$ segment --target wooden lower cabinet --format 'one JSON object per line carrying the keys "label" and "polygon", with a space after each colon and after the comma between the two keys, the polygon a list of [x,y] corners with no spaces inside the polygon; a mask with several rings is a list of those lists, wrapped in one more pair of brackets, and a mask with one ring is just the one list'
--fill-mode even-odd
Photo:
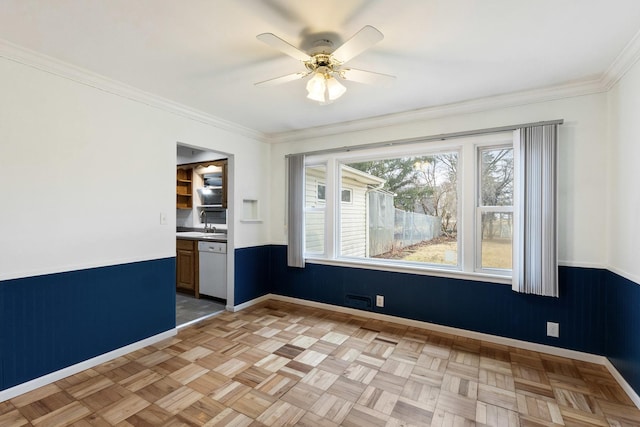
{"label": "wooden lower cabinet", "polygon": [[198,242],[194,240],[181,239],[177,239],[176,244],[177,253],[176,256],[176,289],[193,294],[197,298],[199,298],[199,279]]}

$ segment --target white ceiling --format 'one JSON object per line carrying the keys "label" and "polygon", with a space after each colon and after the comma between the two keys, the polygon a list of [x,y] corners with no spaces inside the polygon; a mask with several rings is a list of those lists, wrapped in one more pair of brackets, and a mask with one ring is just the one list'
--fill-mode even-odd
{"label": "white ceiling", "polygon": [[[228,0],[0,0],[0,38],[217,117],[266,134],[272,134],[421,109],[485,97],[601,78],[640,29],[640,1],[632,0]],[[322,106],[306,99],[305,82],[300,80],[273,87],[254,87],[255,82],[303,70],[302,64],[255,39],[257,34],[271,32],[299,47],[307,34],[331,31],[344,41],[365,25],[373,25],[385,35],[384,40],[350,61],[349,66],[397,76],[388,88],[346,82],[347,93],[333,104]]]}

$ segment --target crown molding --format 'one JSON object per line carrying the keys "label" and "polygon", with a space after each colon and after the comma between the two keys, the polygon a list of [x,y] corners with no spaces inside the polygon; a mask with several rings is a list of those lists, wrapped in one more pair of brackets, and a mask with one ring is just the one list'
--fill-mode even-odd
{"label": "crown molding", "polygon": [[634,37],[627,44],[602,76],[601,83],[606,90],[610,90],[633,66],[640,58],[640,31],[638,31]]}
{"label": "crown molding", "polygon": [[393,114],[323,126],[266,135],[264,140],[271,143],[286,143],[359,131],[445,117],[453,115],[474,113],[496,109],[549,101],[610,91],[615,85],[640,59],[640,30],[635,35],[627,44],[607,69],[599,78],[526,91],[512,93],[487,97],[466,101]]}
{"label": "crown molding", "polygon": [[265,141],[265,135],[260,132],[220,118],[159,96],[149,93],[85,69],[9,42],[0,38],[0,57],[88,86],[137,102],[156,108],[163,111],[234,133],[261,141]]}
{"label": "crown molding", "polygon": [[282,143],[295,142],[318,137],[326,137],[334,135],[393,126],[413,122],[430,120],[455,115],[467,114],[503,108],[549,101],[604,92],[608,91],[600,78],[589,80],[525,91],[487,97],[466,101],[397,113],[335,124],[268,135],[266,141],[273,143]]}
{"label": "crown molding", "polygon": [[640,58],[640,30],[625,47],[606,71],[599,78],[538,89],[486,97],[460,102],[322,126],[278,133],[266,134],[217,117],[170,100],[141,90],[82,68],[0,39],[0,57],[85,85],[183,117],[240,135],[260,141],[274,144],[300,141],[313,138],[329,136],[440,118],[448,116],[474,113],[496,109],[543,102],[603,92],[607,92],[623,77]]}

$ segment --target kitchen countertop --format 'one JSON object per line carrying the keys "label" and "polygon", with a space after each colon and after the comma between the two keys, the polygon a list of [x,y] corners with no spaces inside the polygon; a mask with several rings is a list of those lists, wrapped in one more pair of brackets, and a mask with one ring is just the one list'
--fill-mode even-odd
{"label": "kitchen countertop", "polygon": [[227,242],[227,233],[208,233],[197,231],[185,231],[183,232],[176,232],[176,238],[182,239],[204,241]]}

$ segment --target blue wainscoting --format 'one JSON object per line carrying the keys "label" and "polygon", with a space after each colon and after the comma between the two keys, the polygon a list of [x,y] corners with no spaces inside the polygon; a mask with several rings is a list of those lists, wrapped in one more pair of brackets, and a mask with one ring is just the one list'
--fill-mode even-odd
{"label": "blue wainscoting", "polygon": [[[340,306],[355,308],[536,343],[544,344],[608,357],[636,393],[640,391],[640,285],[607,270],[589,268],[559,267],[560,298],[552,298],[518,294],[512,291],[510,286],[473,281],[314,264],[309,264],[303,269],[286,267],[286,246],[274,245],[236,251],[236,298],[239,303],[270,293]],[[560,326],[560,338],[546,337],[546,321],[558,322]],[[377,308],[374,303],[376,294],[385,296],[385,308]]]}
{"label": "blue wainscoting", "polygon": [[[370,297],[374,302],[376,294],[385,295],[385,308],[370,307],[371,311],[505,337],[601,355],[606,352],[605,331],[606,308],[603,303],[604,271],[599,269],[561,267],[559,273],[561,296],[557,298],[524,295],[513,292],[510,286],[473,281],[354,268],[309,264],[303,269],[289,268],[286,264],[286,246],[272,246],[271,259],[273,293],[308,300],[342,306],[361,308],[366,305],[360,297]],[[560,338],[546,337],[546,321],[558,322],[560,326]]]}
{"label": "blue wainscoting", "polygon": [[175,324],[175,257],[162,259],[10,280],[0,282],[0,391],[19,384],[174,328]]}
{"label": "blue wainscoting", "polygon": [[603,303],[606,307],[607,344],[606,349],[607,356],[612,363],[629,384],[640,394],[640,285],[607,270],[606,299]]}
{"label": "blue wainscoting", "polygon": [[234,305],[238,305],[265,295],[272,292],[271,267],[270,259],[271,253],[271,246],[257,246],[259,247],[239,248],[234,251],[235,259],[234,263],[235,269],[234,281],[235,279]]}

